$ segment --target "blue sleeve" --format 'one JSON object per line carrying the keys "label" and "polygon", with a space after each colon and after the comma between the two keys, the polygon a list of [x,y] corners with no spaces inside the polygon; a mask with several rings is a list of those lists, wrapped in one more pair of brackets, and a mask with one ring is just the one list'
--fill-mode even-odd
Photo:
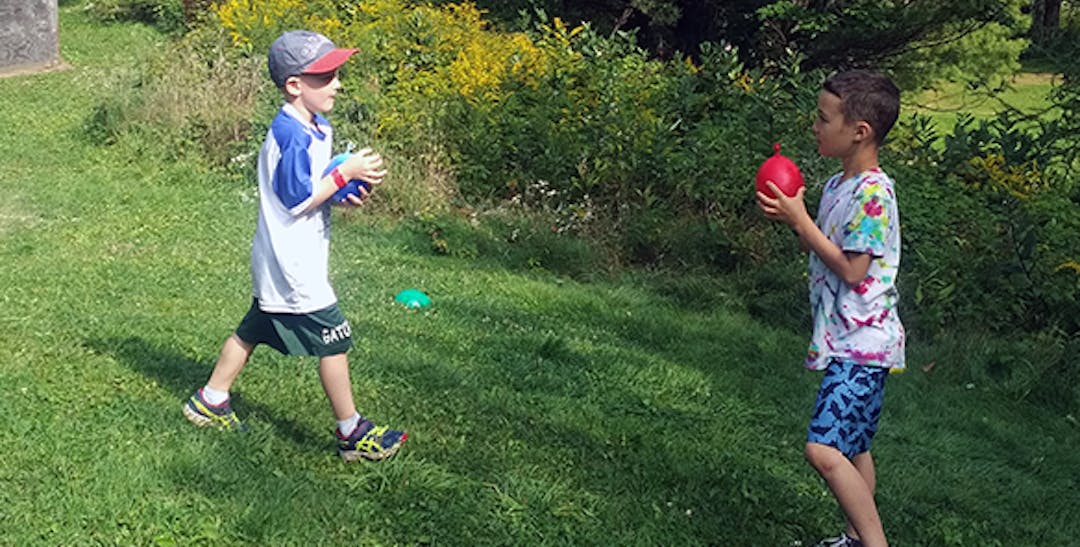
{"label": "blue sleeve", "polygon": [[307,144],[290,140],[281,151],[281,157],[274,174],[273,183],[273,190],[285,207],[291,210],[311,198],[313,191],[313,184],[311,172],[311,161]]}

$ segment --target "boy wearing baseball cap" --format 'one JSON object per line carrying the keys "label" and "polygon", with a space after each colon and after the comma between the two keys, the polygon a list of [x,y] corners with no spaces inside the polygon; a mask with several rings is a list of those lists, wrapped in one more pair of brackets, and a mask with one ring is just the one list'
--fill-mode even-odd
{"label": "boy wearing baseball cap", "polygon": [[[258,157],[259,218],[251,249],[253,304],[234,332],[224,343],[209,381],[182,406],[185,417],[196,425],[231,430],[246,429],[230,406],[229,390],[258,344],[265,344],[287,355],[317,355],[320,380],[337,419],[338,454],[346,461],[386,459],[396,453],[408,436],[402,431],[376,426],[358,413],[354,404],[346,351],[352,346],[351,327],[340,309],[328,276],[331,196],[351,179],[361,179],[375,188],[386,174],[381,156],[366,148],[353,155],[326,176],[322,175],[331,161],[332,125],[321,115],[330,111],[341,85],[336,70],[358,50],[336,48],[330,40],[318,33],[302,30],[286,32],[273,42],[268,55],[269,76],[283,93],[284,103],[271,125]],[[348,196],[348,204],[356,207],[369,192],[361,186],[359,196]]]}

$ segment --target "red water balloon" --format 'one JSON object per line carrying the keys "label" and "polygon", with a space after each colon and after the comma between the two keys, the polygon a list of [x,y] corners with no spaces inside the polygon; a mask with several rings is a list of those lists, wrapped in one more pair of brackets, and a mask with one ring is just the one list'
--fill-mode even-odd
{"label": "red water balloon", "polygon": [[763,162],[756,175],[756,190],[770,197],[775,197],[771,190],[765,185],[765,181],[771,181],[786,195],[790,197],[794,196],[798,190],[804,186],[803,177],[797,165],[788,158],[780,153],[780,143],[774,143],[774,149],[775,153]]}

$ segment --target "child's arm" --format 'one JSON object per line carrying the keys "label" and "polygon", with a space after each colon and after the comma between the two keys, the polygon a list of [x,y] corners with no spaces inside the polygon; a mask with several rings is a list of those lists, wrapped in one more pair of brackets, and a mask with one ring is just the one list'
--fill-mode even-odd
{"label": "child's arm", "polygon": [[776,197],[770,197],[760,192],[757,193],[758,205],[768,218],[783,222],[792,228],[798,236],[801,244],[804,248],[815,253],[833,273],[849,285],[856,285],[864,280],[869,269],[872,258],[870,254],[846,252],[828,238],[816,225],[806,209],[804,199],[805,188],[800,188],[794,197],[787,197],[771,182],[766,183]]}
{"label": "child's arm", "polygon": [[[373,186],[381,183],[383,178],[387,174],[381,156],[368,148],[364,148],[351,156],[336,168],[341,178],[335,181],[334,172],[315,183],[313,190],[311,201],[304,213],[313,211],[334,194],[339,189],[338,180],[348,181],[355,179],[363,180]],[[362,196],[358,197],[350,194],[347,198],[351,204],[355,206],[360,205],[370,192],[361,185],[358,189]]]}

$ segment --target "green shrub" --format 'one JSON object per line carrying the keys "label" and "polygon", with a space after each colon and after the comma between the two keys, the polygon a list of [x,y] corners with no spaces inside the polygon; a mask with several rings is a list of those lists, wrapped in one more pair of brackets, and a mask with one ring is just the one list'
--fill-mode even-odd
{"label": "green shrub", "polygon": [[[368,0],[334,11],[328,4],[281,0],[252,4],[238,0],[217,4],[206,28],[195,33],[217,37],[194,44],[175,57],[202,56],[206,66],[244,72],[231,94],[242,93],[232,111],[253,120],[252,126],[205,124],[206,112],[179,117],[166,115],[145,123],[176,127],[179,139],[207,143],[202,149],[218,163],[239,153],[224,140],[258,139],[265,107],[276,100],[248,80],[270,41],[285,28],[304,26],[325,32],[340,44],[360,47],[364,53],[343,70],[344,93],[333,116],[340,142],[383,142],[390,157],[406,158],[413,173],[406,192],[421,209],[430,209],[436,198],[487,207],[518,195],[538,201],[532,207],[561,212],[562,222],[580,215],[593,219],[588,227],[570,221],[560,229],[599,238],[621,250],[628,260],[649,263],[673,259],[674,249],[714,249],[700,254],[720,269],[729,270],[770,257],[774,239],[754,207],[750,179],[776,139],[785,142],[785,152],[803,163],[809,178],[824,178],[808,129],[819,76],[798,73],[797,62],[764,70],[746,71],[732,48],[704,46],[701,62],[652,60],[628,35],[600,36],[586,26],[569,27],[558,19],[539,19],[531,33],[503,33],[490,29],[477,10],[467,3],[435,7],[398,0]],[[153,105],[183,78],[207,78],[197,62],[197,71],[160,72],[141,101]],[[234,51],[246,53],[251,63],[217,53],[223,44],[213,28],[226,32]],[[525,197],[524,187],[545,184],[551,192]],[[408,214],[410,207],[388,203],[389,208]],[[168,100],[178,110],[189,108],[182,100]],[[138,111],[126,119],[141,125]],[[238,148],[252,153],[253,141]],[[418,189],[429,178],[431,187]]]}
{"label": "green shrub", "polygon": [[913,295],[918,328],[930,334],[948,325],[974,325],[999,332],[1025,331],[1034,332],[1053,327],[1077,333],[1076,290],[1080,272],[1076,265],[1080,245],[1073,235],[1080,224],[1080,210],[1076,209],[1078,179],[1059,151],[1071,138],[1059,132],[1056,125],[1030,126],[1027,121],[1006,113],[996,118],[977,122],[962,116],[951,134],[944,136],[942,149],[914,148],[898,157],[901,212],[904,231],[905,261],[902,277],[908,295]]}
{"label": "green shrub", "polygon": [[96,0],[86,5],[86,9],[95,17],[102,21],[111,22],[128,21],[145,23],[167,33],[179,33],[186,29],[184,7],[181,0]]}

